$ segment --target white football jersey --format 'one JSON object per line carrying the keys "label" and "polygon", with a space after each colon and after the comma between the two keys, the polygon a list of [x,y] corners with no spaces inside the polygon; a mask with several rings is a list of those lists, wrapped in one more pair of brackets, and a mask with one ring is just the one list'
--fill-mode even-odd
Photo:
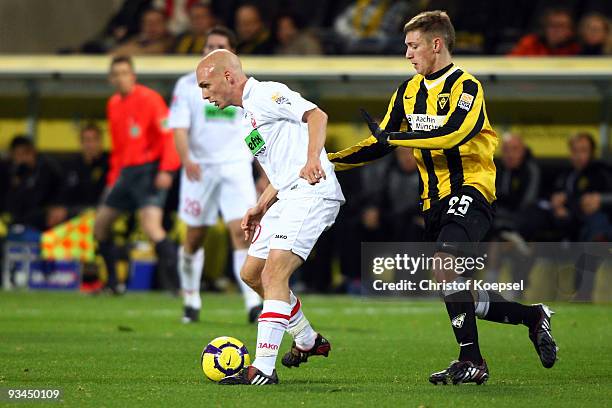
{"label": "white football jersey", "polygon": [[244,144],[244,133],[243,110],[239,107],[230,106],[222,110],[202,98],[201,90],[198,85],[195,72],[183,76],[177,81],[174,91],[168,121],[168,128],[189,128],[189,149],[190,159],[195,162],[209,164],[217,164],[243,160],[252,161],[252,156]]}
{"label": "white football jersey", "polygon": [[327,178],[314,185],[310,185],[306,180],[299,177],[299,172],[306,163],[309,140],[308,127],[302,120],[304,113],[317,107],[317,106],[283,84],[275,82],[261,82],[249,77],[243,92],[243,100],[244,118],[250,128],[243,137],[250,151],[257,159],[265,171],[272,185],[279,191],[278,198],[318,196],[328,199],[344,202],[344,197],[334,172],[334,167],[328,159],[324,147],[319,157]]}

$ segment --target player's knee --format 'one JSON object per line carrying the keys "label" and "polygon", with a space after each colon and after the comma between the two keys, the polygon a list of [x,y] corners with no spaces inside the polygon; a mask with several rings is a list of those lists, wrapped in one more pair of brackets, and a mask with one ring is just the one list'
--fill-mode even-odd
{"label": "player's knee", "polygon": [[109,234],[109,226],[105,222],[98,218],[96,218],[94,224],[93,234],[96,241],[103,241],[107,239]]}
{"label": "player's knee", "polygon": [[260,284],[260,279],[259,274],[256,273],[251,269],[243,267],[240,272],[240,277],[249,287],[254,288],[259,286]]}
{"label": "player's knee", "polygon": [[261,283],[264,289],[273,288],[283,283],[283,271],[281,266],[276,264],[272,264],[270,265],[266,264],[261,274]]}
{"label": "player's knee", "polygon": [[186,235],[184,243],[185,250],[189,253],[194,253],[203,245],[205,237],[205,230],[202,228],[189,228]]}
{"label": "player's knee", "polygon": [[[434,279],[438,282],[444,282],[442,281],[450,282],[455,280],[459,276],[454,269],[447,266],[453,265],[452,259],[455,257],[453,255],[446,253],[438,252],[434,255],[434,259],[432,272]],[[449,259],[451,260],[449,263]]]}

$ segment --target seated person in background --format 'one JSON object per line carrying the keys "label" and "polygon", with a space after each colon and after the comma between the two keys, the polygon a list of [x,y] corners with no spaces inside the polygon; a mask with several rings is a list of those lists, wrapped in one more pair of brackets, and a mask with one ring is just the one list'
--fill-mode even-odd
{"label": "seated person in background", "polygon": [[600,55],[612,53],[612,40],[610,22],[604,15],[597,13],[592,13],[585,16],[580,20],[579,27],[579,38],[581,46],[581,50],[580,54],[585,55]]}
{"label": "seated person in background", "polygon": [[111,50],[111,53],[115,55],[141,55],[164,54],[169,48],[172,41],[172,37],[169,33],[167,27],[167,20],[163,11],[155,9],[149,9],[142,15],[140,28],[140,32],[124,43]]}
{"label": "seated person in background", "polygon": [[555,192],[551,195],[550,200],[539,203],[537,210],[529,212],[522,224],[521,231],[527,239],[541,238],[541,232],[547,230],[552,231],[553,235],[544,239],[561,240],[566,239],[582,242],[610,240],[611,227],[608,217],[603,208],[612,204],[612,183],[609,171],[604,164],[595,160],[595,143],[593,138],[588,132],[580,132],[569,140],[571,169],[561,175],[555,182]]}
{"label": "seated person in background", "polygon": [[134,35],[138,33],[141,17],[144,12],[151,7],[152,0],[124,0],[120,8],[107,22],[101,32],[80,46],[80,52],[88,54],[100,54],[105,53],[122,43]]}
{"label": "seated person in background", "polygon": [[255,4],[244,4],[237,9],[235,15],[235,26],[238,37],[238,41],[237,54],[273,54],[274,48],[270,32],[262,18],[261,13]]}
{"label": "seated person in background", "polygon": [[363,236],[364,240],[419,242],[423,240],[423,228],[424,224],[419,205],[419,176],[417,170],[417,165],[412,152],[413,148],[397,148],[393,155],[381,162],[379,166],[374,165],[363,170],[363,188],[369,191],[364,196],[365,201],[361,219],[364,230]]}
{"label": "seated person in background", "polygon": [[62,176],[58,166],[48,158],[43,157],[38,154],[31,139],[26,136],[21,135],[15,137],[10,144],[9,149],[10,158],[8,173],[8,188],[6,194],[2,198],[4,202],[4,208],[9,215],[11,224],[18,224],[42,231],[54,226],[65,220],[65,210],[59,204],[58,192],[60,189]]}
{"label": "seated person in background", "polygon": [[108,169],[108,154],[103,151],[102,130],[93,122],[85,125],[80,132],[80,138],[81,150],[80,155],[66,164],[65,176],[61,196],[61,200],[68,212],[67,217],[73,217],[86,208],[96,208],[100,201],[106,184]]}
{"label": "seated person in background", "polygon": [[277,43],[275,53],[283,55],[318,55],[322,54],[322,50],[321,45],[316,37],[310,32],[304,29],[303,25],[297,16],[290,14],[283,14],[278,17],[275,22],[274,32]]}
{"label": "seated person in background", "polygon": [[510,232],[516,231],[517,227],[516,221],[521,218],[523,211],[535,204],[539,194],[541,175],[539,167],[533,158],[531,152],[524,143],[520,135],[509,133],[503,136],[502,153],[501,162],[497,164],[496,191],[496,215],[494,219],[494,234],[503,237]]}
{"label": "seated person in background", "polygon": [[374,0],[356,0],[338,15],[334,23],[334,29],[336,33],[346,44],[345,52],[348,54],[355,53],[384,52],[386,48],[403,39],[402,28],[407,16],[418,12],[410,2],[406,1]]}
{"label": "seated person in background", "polygon": [[541,24],[541,32],[526,35],[520,39],[509,55],[514,56],[561,56],[576,55],[580,53],[580,45],[575,41],[574,24],[572,14],[568,10],[560,8],[552,8],[545,11],[542,17]]}
{"label": "seated person in background", "polygon": [[201,3],[195,3],[188,9],[189,23],[189,29],[181,34],[176,38],[175,42],[170,51],[175,54],[201,54],[205,44],[207,32],[213,28],[217,22],[211,6]]}

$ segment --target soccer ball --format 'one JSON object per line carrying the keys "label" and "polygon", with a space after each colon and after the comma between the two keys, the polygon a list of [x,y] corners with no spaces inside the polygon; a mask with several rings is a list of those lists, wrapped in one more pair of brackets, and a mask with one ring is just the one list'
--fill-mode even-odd
{"label": "soccer ball", "polygon": [[240,341],[232,337],[223,336],[214,339],[206,346],[201,355],[201,364],[204,374],[211,380],[217,382],[226,377],[236,374],[243,368],[250,365],[250,357],[246,346]]}

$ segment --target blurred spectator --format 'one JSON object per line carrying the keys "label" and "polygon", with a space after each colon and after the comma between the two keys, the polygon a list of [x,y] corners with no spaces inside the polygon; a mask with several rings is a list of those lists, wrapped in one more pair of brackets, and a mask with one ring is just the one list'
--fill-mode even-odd
{"label": "blurred spectator", "polygon": [[501,162],[497,166],[496,189],[496,215],[494,221],[494,233],[498,234],[504,231],[515,231],[517,227],[516,221],[521,218],[524,211],[535,204],[538,197],[541,177],[540,169],[520,136],[516,134],[506,134],[503,138]]}
{"label": "blurred spectator", "polygon": [[[593,138],[589,133],[581,132],[571,138],[569,144],[572,169],[562,174],[555,182],[554,191],[549,201],[541,202],[536,210],[530,212],[526,218],[521,229],[527,239],[541,238],[555,240],[569,239],[569,240],[585,242],[610,239],[611,228],[608,216],[604,211],[604,207],[609,207],[612,203],[612,180],[606,165],[595,160],[595,143]],[[542,237],[542,231],[548,231],[550,235]]]}
{"label": "blurred spectator", "polygon": [[361,221],[364,228],[364,236],[372,240],[419,242],[423,237],[423,221],[419,205],[419,178],[416,161],[411,148],[397,148],[393,156],[388,160],[381,161],[380,166],[371,166],[372,170],[365,169],[363,173],[364,197],[364,209],[362,213]]}
{"label": "blurred spectator", "polygon": [[171,49],[171,52],[177,54],[194,54],[201,55],[206,41],[206,35],[208,31],[214,27],[216,20],[212,10],[211,6],[200,3],[194,3],[189,9],[189,27],[188,31],[184,32],[177,37],[174,44]]}
{"label": "blurred spectator", "polygon": [[190,9],[197,4],[202,4],[210,7],[210,0],[153,0],[153,8],[162,10],[168,19],[168,28],[171,33],[175,35],[185,31],[190,27],[191,23]]}
{"label": "blurred spectator", "polygon": [[116,14],[108,21],[101,33],[81,46],[81,52],[92,54],[105,53],[114,48],[139,32],[142,14],[151,7],[152,0],[124,0],[123,4]]}
{"label": "blurred spectator", "polygon": [[57,165],[49,159],[41,156],[37,152],[31,139],[25,136],[16,136],[12,141],[9,148],[10,158],[8,173],[9,181],[7,194],[2,197],[5,201],[4,208],[10,216],[11,224],[19,224],[39,230],[44,230],[61,222],[65,219],[65,210],[59,204],[58,194],[61,184],[61,174]]}
{"label": "blurred spectator", "polygon": [[577,55],[580,51],[580,45],[575,41],[574,24],[572,14],[568,10],[559,8],[560,9],[549,9],[545,11],[542,17],[541,22],[542,29],[541,33],[528,34],[520,39],[518,43],[509,54],[515,56],[556,56]]}
{"label": "blurred spectator", "polygon": [[239,41],[237,51],[240,54],[272,54],[274,50],[270,32],[264,21],[258,8],[253,4],[246,4],[241,6],[236,10],[235,17],[235,26]]}
{"label": "blurred spectator", "polygon": [[609,20],[601,14],[597,13],[591,13],[582,18],[579,25],[579,34],[581,46],[581,55],[600,55],[610,53],[612,52],[611,45],[612,47],[610,24]]}
{"label": "blurred spectator", "polygon": [[115,55],[132,55],[155,54],[162,54],[167,51],[172,41],[172,37],[167,30],[167,21],[164,12],[156,9],[149,9],[142,15],[140,32],[123,44],[111,50],[111,53]]}
{"label": "blurred spectator", "polygon": [[370,0],[357,0],[349,6],[335,19],[334,27],[336,32],[346,44],[344,48],[346,53],[377,53],[384,52],[389,47],[394,47],[398,41],[403,45],[402,34],[402,28],[409,14],[416,11],[408,1]]}
{"label": "blurred spectator", "polygon": [[290,14],[281,14],[275,21],[274,33],[277,44],[275,51],[276,54],[287,55],[318,55],[322,54],[322,50],[321,45],[316,37],[309,31],[305,30],[303,25],[297,16]]}
{"label": "blurred spectator", "polygon": [[81,154],[66,164],[64,183],[61,196],[61,200],[68,210],[68,216],[73,217],[86,208],[95,208],[100,202],[106,183],[108,168],[108,154],[103,151],[103,142],[101,129],[94,123],[88,123],[80,131]]}

